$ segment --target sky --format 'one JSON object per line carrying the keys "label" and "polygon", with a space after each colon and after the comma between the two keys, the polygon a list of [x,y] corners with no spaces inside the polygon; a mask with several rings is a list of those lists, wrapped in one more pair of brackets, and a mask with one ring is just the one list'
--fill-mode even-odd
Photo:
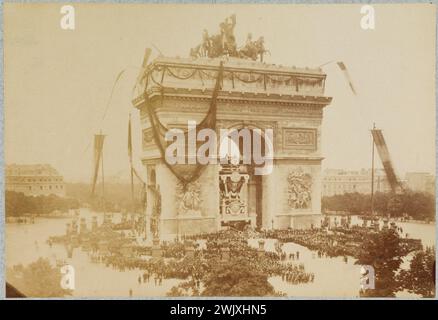
{"label": "sky", "polygon": [[[128,116],[132,114],[135,155],[140,154],[141,138],[138,111],[132,107],[132,91],[146,47],[158,48],[164,55],[186,57],[190,48],[199,44],[203,28],[215,35],[224,18],[234,13],[238,16],[235,31],[238,44],[243,44],[249,31],[256,38],[264,36],[266,46],[272,53],[264,59],[269,63],[301,67],[317,67],[329,61],[344,61],[358,94],[353,95],[336,63],[326,64],[323,69],[327,76],[325,95],[333,97],[332,103],[323,110],[322,139],[323,168],[359,169],[371,167],[371,140],[370,130],[374,123],[383,131],[397,174],[401,175],[412,170],[435,173],[435,6],[426,4],[375,5],[375,30],[362,30],[360,5],[162,5],[128,4],[75,4],[75,30],[63,30],[60,26],[62,4],[5,4],[4,9],[4,69],[5,163],[51,163],[69,181],[91,181],[93,135],[101,131],[107,135],[105,143],[105,172],[109,175],[128,174],[127,139]],[[116,77],[122,70],[126,70],[115,87],[111,101],[109,97]],[[103,120],[103,114],[108,106],[108,112]],[[153,56],[159,55],[154,48]]]}

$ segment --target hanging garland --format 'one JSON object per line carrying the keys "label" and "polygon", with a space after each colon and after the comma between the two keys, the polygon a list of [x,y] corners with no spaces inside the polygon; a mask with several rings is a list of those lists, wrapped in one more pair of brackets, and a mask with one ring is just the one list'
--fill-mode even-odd
{"label": "hanging garland", "polygon": [[[223,73],[223,79],[231,80],[233,89],[235,86],[235,81],[239,81],[247,84],[264,82],[265,90],[267,83],[271,83],[277,85],[294,86],[298,91],[300,86],[304,84],[313,86],[322,84],[323,79],[315,78],[316,79],[293,76],[275,76],[263,73],[252,73],[228,71]],[[205,80],[214,80],[217,76],[215,72],[211,72],[201,69],[195,68],[190,73],[188,68],[182,70],[188,71],[186,75],[182,75],[178,72],[169,67],[162,67],[156,66],[150,73],[152,82],[157,85],[162,86],[162,81],[157,81],[153,75],[157,72],[161,72],[162,80],[165,74],[180,80],[187,80],[193,78],[198,74],[203,85],[205,84]],[[257,74],[256,78],[253,77]]]}
{"label": "hanging garland", "polygon": [[207,79],[212,80],[216,79],[217,75],[213,72],[213,73],[205,71],[205,70],[200,69],[199,71],[200,75],[204,75],[206,78]]}
{"label": "hanging garland", "polygon": [[163,75],[162,71],[163,73],[164,68],[159,67],[155,67],[151,72],[150,71],[146,77],[146,80],[145,89],[147,89],[149,77],[151,79],[153,83],[161,88],[162,86],[161,82],[157,81],[154,77],[154,73],[157,72],[157,73],[161,72]]}
{"label": "hanging garland", "polygon": [[[164,162],[169,169],[181,182],[185,186],[199,178],[206,167],[206,165],[196,164],[192,165],[188,164],[180,164],[172,165],[167,162],[165,156],[165,147],[167,142],[164,139],[167,129],[158,118],[149,101],[147,93],[145,91],[145,102],[152,129],[155,142],[159,149]],[[215,129],[216,125],[217,98],[221,87],[223,76],[223,62],[221,61],[217,75],[216,82],[210,104],[210,107],[206,116],[197,127],[197,130],[201,130],[205,128]],[[153,71],[151,71],[149,77],[154,83],[160,87],[161,91],[161,103],[163,103],[164,97],[164,86],[155,80],[152,75]],[[145,87],[147,89],[147,83]]]}
{"label": "hanging garland", "polygon": [[[186,76],[181,76],[177,74],[173,71],[172,72],[171,68],[167,67],[166,70],[168,73],[169,74],[174,77],[181,80],[186,80],[191,78],[197,73],[197,69],[194,69],[191,73]],[[179,69],[182,70],[188,70],[186,69]]]}
{"label": "hanging garland", "polygon": [[294,78],[302,82],[303,83],[309,84],[311,85],[315,85],[317,83],[321,83],[322,81],[322,79],[314,79],[312,80],[308,78],[304,78],[296,77]]}
{"label": "hanging garland", "polygon": [[269,75],[267,75],[267,80],[268,80],[274,83],[279,83],[281,84],[286,83],[292,80],[293,80],[293,76],[287,77],[287,79],[283,79],[279,80],[277,76],[277,78]]}
{"label": "hanging garland", "polygon": [[[258,78],[250,80],[244,79],[239,76],[239,73],[234,73],[234,77],[238,80],[245,83],[255,83],[260,81],[263,80],[263,74],[261,74]],[[249,73],[249,78],[251,78],[252,74],[253,73]]]}

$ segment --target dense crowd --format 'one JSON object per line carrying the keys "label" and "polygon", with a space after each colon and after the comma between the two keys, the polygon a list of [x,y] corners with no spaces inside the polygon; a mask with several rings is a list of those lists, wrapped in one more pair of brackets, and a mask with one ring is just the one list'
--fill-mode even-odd
{"label": "dense crowd", "polygon": [[[161,285],[164,279],[176,279],[187,280],[198,292],[201,287],[202,283],[213,267],[227,261],[235,259],[245,259],[253,270],[257,271],[269,277],[279,276],[289,284],[305,283],[314,281],[314,274],[305,272],[304,263],[298,263],[300,256],[300,252],[286,253],[280,245],[275,252],[265,251],[248,246],[248,234],[244,232],[239,232],[232,230],[228,230],[215,233],[186,237],[183,241],[165,242],[161,245],[162,257],[152,257],[144,255],[141,250],[134,250],[128,255],[117,252],[111,252],[105,255],[91,252],[89,254],[93,262],[103,263],[108,267],[112,267],[120,271],[133,270],[140,270],[137,280],[139,285],[152,283],[157,286]],[[193,254],[189,256],[184,254],[185,248],[192,246]],[[203,245],[198,244],[202,241]]]}
{"label": "dense crowd", "polygon": [[[303,246],[318,253],[318,257],[334,257],[343,256],[345,261],[347,256],[357,257],[359,250],[363,243],[363,239],[371,233],[380,232],[369,228],[353,225],[355,226],[342,227],[342,226],[329,229],[325,228],[315,228],[303,230],[301,229],[274,230],[270,230],[263,233],[263,237],[277,239],[283,243],[292,242]],[[406,254],[421,248],[421,241],[407,238],[402,238],[403,229],[394,226],[393,231],[399,235],[401,244],[401,248]]]}
{"label": "dense crowd", "polygon": [[[349,256],[356,257],[366,235],[371,232],[377,232],[369,228],[350,225],[350,221],[346,220],[331,228],[326,227],[303,230],[299,229],[273,230],[258,232],[251,229],[240,231],[233,229],[223,230],[219,232],[184,236],[171,242],[161,242],[160,253],[152,257],[152,247],[142,246],[135,241],[135,235],[126,237],[124,229],[128,223],[135,225],[135,221],[125,221],[114,228],[103,227],[85,237],[51,237],[50,242],[63,242],[68,245],[75,238],[84,248],[87,243],[90,248],[89,255],[92,262],[101,263],[120,271],[131,270],[139,270],[137,280],[139,285],[152,283],[157,286],[162,285],[164,279],[176,279],[185,280],[186,286],[192,286],[192,292],[199,291],[213,267],[235,259],[245,259],[251,270],[270,277],[280,277],[285,282],[292,285],[313,282],[316,276],[312,273],[306,272],[299,249],[294,252],[284,250],[283,243],[294,243],[305,247],[314,252],[313,257],[317,254],[318,258],[342,256],[347,264]],[[415,240],[402,238],[402,248],[407,252],[411,251],[419,245]],[[278,240],[273,251],[266,251],[263,239],[274,239]],[[259,239],[259,247],[255,248],[248,244],[248,239]],[[399,228],[394,228],[395,232],[400,233],[404,232]],[[136,233],[140,230],[132,230],[130,232]]]}
{"label": "dense crowd", "polygon": [[353,256],[357,253],[357,248],[362,238],[362,234],[358,232],[356,233],[348,233],[333,231],[329,231],[322,229],[317,229],[304,230],[274,230],[265,232],[265,237],[277,239],[283,243],[292,242],[306,247],[311,250],[318,252],[318,257],[333,257],[349,255]]}
{"label": "dense crowd", "polygon": [[298,266],[296,265],[291,265],[289,268],[288,266],[283,274],[282,272],[282,280],[285,281],[290,284],[297,284],[302,283],[313,282],[314,280],[314,274],[312,273],[308,273],[304,272],[304,264],[299,264]]}

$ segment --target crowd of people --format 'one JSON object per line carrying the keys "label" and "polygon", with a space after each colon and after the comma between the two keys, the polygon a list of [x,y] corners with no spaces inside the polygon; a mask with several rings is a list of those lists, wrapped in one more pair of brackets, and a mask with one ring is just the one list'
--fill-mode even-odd
{"label": "crowd of people", "polygon": [[265,232],[264,237],[277,239],[282,243],[291,242],[304,246],[313,251],[318,252],[318,257],[331,257],[344,256],[348,255],[353,256],[356,254],[358,246],[362,238],[362,233],[345,233],[339,230],[337,231],[328,231],[324,229],[319,229],[315,228],[313,229],[303,230],[299,229],[279,230],[272,230]]}
{"label": "crowd of people", "polygon": [[153,278],[155,287],[156,286],[161,286],[164,277],[164,273],[159,271],[152,272],[152,270],[148,269],[146,269],[143,273],[138,276],[138,280],[137,280],[139,285],[144,284],[150,284],[148,283],[152,280],[150,279]]}
{"label": "crowd of people", "polygon": [[[200,291],[203,282],[214,266],[226,261],[243,258],[247,261],[251,269],[269,277],[279,276],[286,283],[293,285],[304,283],[314,282],[315,275],[306,271],[299,249],[292,251],[284,249],[284,243],[292,243],[300,245],[313,251],[312,256],[320,258],[335,257],[341,256],[347,264],[349,256],[356,256],[366,234],[375,231],[369,228],[358,226],[351,226],[349,219],[342,220],[340,224],[331,228],[325,227],[318,228],[257,231],[250,229],[240,231],[232,228],[212,233],[199,234],[182,237],[171,242],[161,242],[159,255],[152,256],[152,247],[147,247],[135,241],[135,236],[140,230],[136,228],[127,231],[136,233],[132,236],[126,235],[125,227],[139,225],[140,221],[127,219],[112,227],[103,225],[93,232],[85,235],[77,234],[49,238],[50,243],[59,243],[70,244],[76,241],[78,246],[89,247],[89,255],[92,262],[101,263],[120,271],[131,270],[140,270],[137,280],[139,285],[148,285],[152,282],[156,286],[161,286],[164,279],[177,279],[184,280],[193,287],[191,291]],[[264,239],[277,239],[274,251],[266,251]],[[406,245],[406,251],[417,245],[410,239],[402,239]],[[249,239],[258,239],[259,247],[253,247],[249,245]],[[401,228],[396,227],[394,232],[403,233]]]}
{"label": "crowd of people", "polygon": [[316,276],[312,273],[308,273],[304,272],[304,264],[299,264],[298,266],[296,265],[291,265],[290,268],[286,268],[286,270],[282,275],[282,280],[290,284],[297,284],[302,283],[313,282],[315,277]]}
{"label": "crowd of people", "polygon": [[[162,245],[162,257],[152,257],[144,255],[141,251],[135,250],[127,255],[116,251],[105,255],[89,253],[95,262],[103,263],[108,267],[112,267],[120,271],[131,270],[140,270],[137,280],[139,285],[154,283],[155,287],[162,285],[163,279],[176,279],[187,280],[199,291],[205,278],[211,270],[213,266],[232,259],[243,258],[247,260],[252,269],[270,277],[279,276],[286,282],[290,284],[308,283],[314,281],[314,274],[305,272],[304,263],[297,263],[300,259],[300,252],[287,253],[280,247],[274,252],[257,249],[248,245],[247,234],[233,230],[220,231],[220,232],[187,237],[182,241],[167,242]],[[191,256],[185,255],[183,249],[192,246],[193,250]],[[204,242],[201,247],[200,242]]]}
{"label": "crowd of people", "polygon": [[[339,226],[332,228],[291,229],[283,230],[271,230],[263,232],[263,237],[276,239],[283,243],[292,242],[305,247],[317,253],[319,258],[332,258],[342,256],[346,262],[348,256],[357,257],[364,239],[371,233],[379,232],[379,230],[356,225],[351,226]],[[421,248],[421,241],[419,240],[402,237],[403,233],[403,229],[394,225],[390,228],[400,237],[401,249],[407,253]]]}

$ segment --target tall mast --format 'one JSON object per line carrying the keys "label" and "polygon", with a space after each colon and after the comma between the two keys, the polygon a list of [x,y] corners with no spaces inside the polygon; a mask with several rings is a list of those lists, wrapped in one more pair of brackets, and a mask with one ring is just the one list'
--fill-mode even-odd
{"label": "tall mast", "polygon": [[135,200],[134,197],[134,186],[133,173],[133,169],[131,166],[131,195],[132,199],[133,211],[134,209]]}
{"label": "tall mast", "polygon": [[104,184],[104,156],[103,147],[102,145],[101,162],[101,168],[102,186],[102,198],[103,210],[104,214],[106,213],[105,206],[105,202],[104,193],[105,189]]}
{"label": "tall mast", "polygon": [[[374,212],[374,144],[375,144],[374,140],[374,136],[372,134],[372,156],[371,175],[371,216]],[[373,131],[376,127],[375,126],[375,123],[373,123]]]}

